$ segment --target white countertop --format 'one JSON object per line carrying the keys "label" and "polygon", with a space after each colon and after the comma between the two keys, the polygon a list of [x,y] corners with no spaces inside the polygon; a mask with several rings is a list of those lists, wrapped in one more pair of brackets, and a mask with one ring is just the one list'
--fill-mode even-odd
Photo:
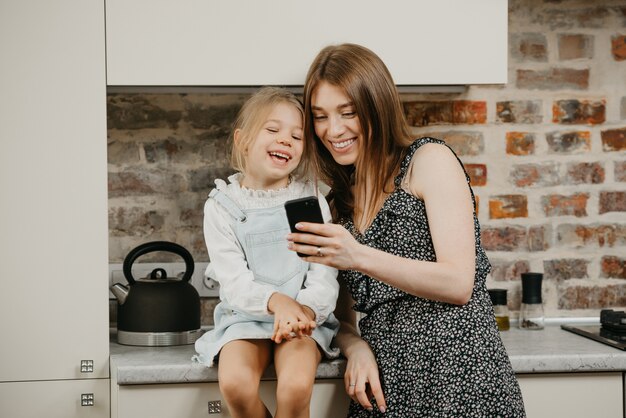
{"label": "white countertop", "polygon": [[[562,330],[558,324],[552,324],[541,330],[522,330],[515,328],[500,332],[514,371],[518,374],[533,373],[603,372],[610,371],[626,371],[626,352],[590,339]],[[114,341],[116,336],[112,335],[110,364],[112,380],[121,385],[162,383],[217,382],[217,368],[211,368],[192,362],[191,358],[195,353],[193,344],[189,345],[168,347],[140,347],[119,345]],[[317,379],[342,377],[345,369],[345,359],[330,361],[323,361],[318,368]],[[275,378],[274,369],[270,367],[264,375],[265,380]]]}

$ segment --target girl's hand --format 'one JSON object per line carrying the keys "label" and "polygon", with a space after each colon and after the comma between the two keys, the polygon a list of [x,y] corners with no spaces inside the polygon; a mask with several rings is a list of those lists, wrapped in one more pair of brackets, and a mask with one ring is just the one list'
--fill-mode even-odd
{"label": "girl's hand", "polygon": [[300,231],[309,233],[291,233],[286,236],[289,243],[289,249],[301,253],[309,255],[303,258],[306,261],[327,265],[339,269],[351,269],[358,270],[358,260],[362,246],[353,237],[343,226],[328,223],[322,224],[301,222],[296,224],[296,228]]}
{"label": "girl's hand", "polygon": [[373,408],[371,399],[375,398],[378,409],[384,413],[386,410],[386,404],[380,382],[377,362],[369,346],[365,344],[352,350],[347,362],[346,371],[344,375],[344,382],[347,393],[351,399],[360,404],[370,412]]}
{"label": "girl's hand", "polygon": [[272,295],[268,302],[268,309],[275,317],[273,334],[271,338],[274,342],[278,344],[285,340],[291,340],[294,333],[298,338],[307,335],[311,335],[312,331],[316,326],[314,319],[314,313],[310,308],[304,307],[298,302],[286,295],[277,292]]}

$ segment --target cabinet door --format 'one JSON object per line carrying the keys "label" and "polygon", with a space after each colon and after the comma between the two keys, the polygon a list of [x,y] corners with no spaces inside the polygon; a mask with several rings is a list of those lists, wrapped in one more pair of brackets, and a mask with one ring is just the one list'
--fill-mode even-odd
{"label": "cabinet door", "polygon": [[558,374],[525,374],[517,376],[523,395],[527,416],[534,418],[551,418],[555,417],[582,418],[596,417],[611,418],[624,418],[623,391],[622,373],[616,373],[580,373]]}
{"label": "cabinet door", "polygon": [[[1,0],[0,5],[0,61],[2,65],[0,81],[0,136],[2,144],[0,156],[0,246],[2,253],[0,302],[0,381],[26,381],[108,377],[108,277],[106,90],[105,73],[104,4],[103,0]],[[88,364],[81,369],[81,360],[93,361],[93,372]]]}
{"label": "cabinet door", "polygon": [[[86,379],[84,380],[23,382],[0,383],[0,415],[4,417],[19,418],[33,418],[37,417],[58,418],[78,417],[85,418],[108,418],[110,401],[109,394],[109,379]],[[86,403],[85,407],[80,403]]]}
{"label": "cabinet door", "polygon": [[318,0],[314,2],[285,0],[258,1],[242,0],[213,1],[199,0],[159,1],[156,6],[153,0],[107,0],[107,85],[144,86],[198,86],[302,85],[309,65],[321,48],[327,45],[345,42],[359,43],[373,50],[385,61],[398,85],[490,84],[507,82],[507,46],[508,2],[504,0],[398,0],[391,2],[376,0]]}
{"label": "cabinet door", "polygon": [[[194,418],[204,418],[211,417],[220,418],[231,417],[227,407],[219,391],[218,383],[198,383],[193,384],[133,385],[128,385],[112,387],[112,392],[111,418],[132,418],[142,416],[154,418],[175,418],[179,417]],[[311,404],[310,416],[317,418],[344,418],[347,413],[349,401],[343,386],[343,380],[337,379],[317,380],[314,387]],[[276,381],[262,381],[260,391],[261,397],[270,411],[274,412],[276,408],[275,397]]]}

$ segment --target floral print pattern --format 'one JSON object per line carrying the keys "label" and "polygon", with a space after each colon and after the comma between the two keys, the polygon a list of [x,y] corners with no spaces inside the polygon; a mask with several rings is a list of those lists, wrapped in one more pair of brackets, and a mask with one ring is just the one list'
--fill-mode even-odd
{"label": "floral print pattern", "polygon": [[[492,306],[486,287],[486,277],[490,269],[490,263],[480,243],[480,226],[474,213],[476,260],[475,283],[470,301],[462,306],[429,300],[410,295],[392,286],[355,271],[342,271],[339,276],[346,284],[355,302],[353,309],[364,314],[359,323],[362,338],[369,343],[377,358],[388,411],[384,415],[376,409],[368,411],[355,402],[350,405],[349,418],[382,417],[390,418],[437,417],[525,417],[522,396],[496,325]],[[369,228],[361,235],[350,219],[342,223],[360,243],[406,258],[430,261],[437,261],[430,233],[424,202],[403,189],[401,183],[409,167],[414,152],[423,144],[434,143],[445,145],[443,141],[431,138],[420,138],[409,147],[395,182],[395,189],[385,202]]]}

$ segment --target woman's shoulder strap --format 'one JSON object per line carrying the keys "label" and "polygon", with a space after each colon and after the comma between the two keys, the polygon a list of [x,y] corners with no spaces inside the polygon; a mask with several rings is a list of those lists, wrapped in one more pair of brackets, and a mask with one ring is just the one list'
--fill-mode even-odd
{"label": "woman's shoulder strap", "polygon": [[406,149],[405,154],[400,166],[400,170],[394,181],[395,186],[399,187],[409,168],[414,154],[422,145],[429,143],[435,143],[439,144],[446,145],[444,141],[435,138],[429,137],[423,137],[418,139],[417,139]]}

